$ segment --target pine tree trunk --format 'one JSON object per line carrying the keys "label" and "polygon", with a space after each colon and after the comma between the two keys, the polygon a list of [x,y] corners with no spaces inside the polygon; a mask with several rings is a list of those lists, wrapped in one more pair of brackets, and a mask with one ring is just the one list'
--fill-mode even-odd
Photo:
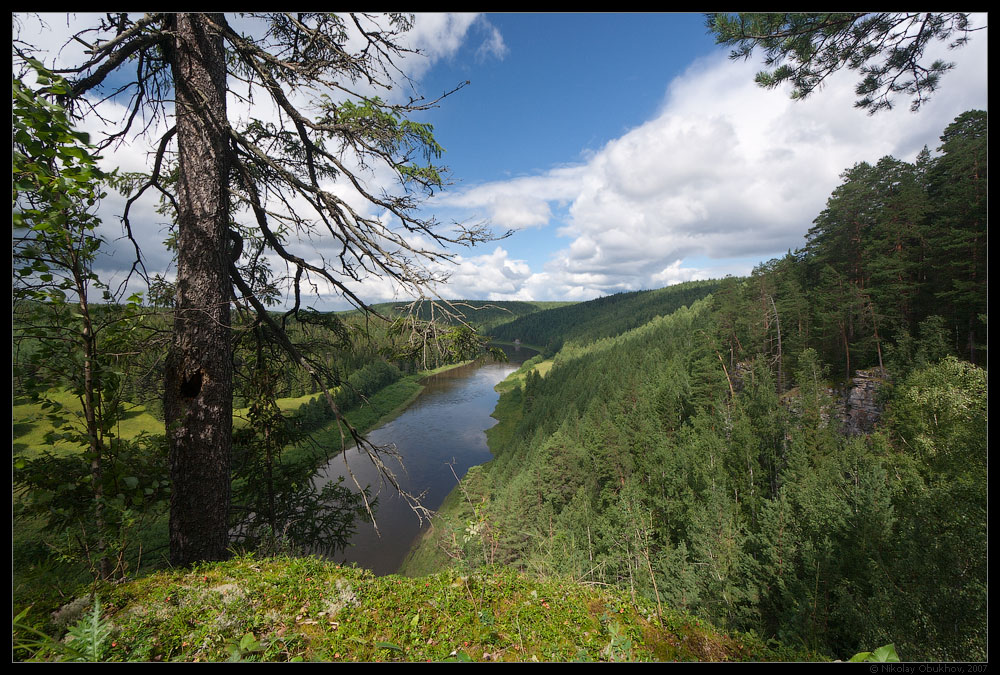
{"label": "pine tree trunk", "polygon": [[224,21],[220,15],[176,14],[172,19],[175,36],[169,55],[176,92],[176,120],[179,166],[177,193],[178,258],[173,340],[166,366],[164,408],[169,446],[172,487],[170,514],[170,561],[176,566],[203,560],[219,560],[227,557],[233,396],[230,336],[230,306],[231,288],[228,270],[229,224],[228,163],[226,124],[226,66],[223,40],[209,23]]}

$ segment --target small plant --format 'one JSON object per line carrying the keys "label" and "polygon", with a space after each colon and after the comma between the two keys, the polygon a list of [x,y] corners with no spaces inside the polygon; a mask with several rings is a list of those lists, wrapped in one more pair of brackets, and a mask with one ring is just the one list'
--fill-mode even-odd
{"label": "small plant", "polygon": [[110,622],[102,620],[99,600],[95,598],[91,611],[79,621],[69,630],[67,644],[75,656],[69,660],[95,662],[100,661],[103,654],[105,641],[112,631]]}
{"label": "small plant", "polygon": [[849,662],[901,662],[895,649],[894,644],[889,644],[875,650],[874,652],[859,652],[849,659]]}
{"label": "small plant", "polygon": [[626,635],[624,630],[620,623],[605,615],[602,622],[606,622],[606,628],[610,636],[610,641],[604,648],[601,653],[610,661],[619,662],[627,662],[632,660],[632,640]]}
{"label": "small plant", "polygon": [[254,637],[253,633],[246,633],[241,639],[239,643],[230,645],[230,654],[228,662],[253,661],[259,661],[262,654],[265,650],[261,642]]}
{"label": "small plant", "polygon": [[[86,614],[73,626],[68,630],[66,641],[59,641],[36,629],[23,623],[28,611],[28,607],[19,613],[13,620],[15,650],[24,649],[39,658],[52,653],[56,656],[56,660],[76,662],[100,662],[105,650],[105,643],[112,630],[111,622],[101,619],[100,601],[95,597],[91,610]],[[17,632],[34,634],[35,638],[24,638],[19,636]]]}

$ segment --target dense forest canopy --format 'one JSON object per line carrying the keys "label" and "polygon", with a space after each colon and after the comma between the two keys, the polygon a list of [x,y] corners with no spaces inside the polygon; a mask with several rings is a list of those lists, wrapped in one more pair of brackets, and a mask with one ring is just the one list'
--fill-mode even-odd
{"label": "dense forest canopy", "polygon": [[[471,473],[438,534],[423,545],[472,566],[501,562],[540,574],[565,574],[586,581],[622,585],[654,601],[694,611],[727,628],[752,631],[842,657],[877,644],[893,643],[905,660],[983,660],[987,653],[987,582],[986,359],[986,112],[969,111],[947,126],[936,155],[924,150],[913,164],[889,157],[849,168],[799,250],[759,265],[749,277],[711,282],[712,295],[704,298],[705,281],[656,291],[661,298],[694,294],[703,298],[633,329],[617,315],[618,296],[526,316],[497,329],[525,332],[550,320],[555,332],[577,330],[568,311],[591,327],[563,345],[543,378],[530,361],[517,384],[503,392],[495,414],[501,422],[488,432],[495,460]],[[859,426],[850,418],[865,406],[875,413]]]}
{"label": "dense forest canopy", "polygon": [[588,341],[617,334],[642,325],[657,316],[664,316],[709,294],[718,286],[716,281],[693,282],[653,291],[636,291],[605,296],[583,304],[551,309],[543,313],[531,314],[500,324],[492,332],[499,339],[510,341],[519,340],[524,343],[545,347],[547,353],[554,355],[565,341]]}

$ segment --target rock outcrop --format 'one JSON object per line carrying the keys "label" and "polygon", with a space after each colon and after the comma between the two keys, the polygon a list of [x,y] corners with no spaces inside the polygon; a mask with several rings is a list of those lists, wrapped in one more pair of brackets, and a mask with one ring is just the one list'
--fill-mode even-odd
{"label": "rock outcrop", "polygon": [[[825,409],[822,414],[823,421],[828,424],[832,420],[839,425],[840,432],[848,436],[865,435],[871,433],[881,418],[883,410],[877,399],[879,389],[889,378],[883,369],[873,368],[856,371],[848,384],[838,388],[827,388],[826,391],[832,400],[832,409]],[[730,376],[734,391],[738,393],[742,391],[745,378],[749,376],[753,366],[748,362],[737,362],[734,367]],[[793,390],[782,396],[782,400],[793,412],[798,411],[797,390]]]}
{"label": "rock outcrop", "polygon": [[840,421],[842,430],[845,435],[854,436],[871,433],[882,414],[882,408],[877,402],[877,392],[887,378],[883,370],[879,368],[864,370],[857,370],[848,387],[839,392],[836,405],[837,409],[836,414]]}

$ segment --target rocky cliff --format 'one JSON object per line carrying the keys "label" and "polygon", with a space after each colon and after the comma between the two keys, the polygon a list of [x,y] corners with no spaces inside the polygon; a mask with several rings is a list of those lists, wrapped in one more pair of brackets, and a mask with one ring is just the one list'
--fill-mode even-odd
{"label": "rocky cliff", "polygon": [[887,378],[884,371],[879,368],[864,370],[858,370],[848,386],[835,393],[836,415],[841,424],[841,429],[848,437],[870,433],[881,418],[882,408],[877,402],[877,392]]}

